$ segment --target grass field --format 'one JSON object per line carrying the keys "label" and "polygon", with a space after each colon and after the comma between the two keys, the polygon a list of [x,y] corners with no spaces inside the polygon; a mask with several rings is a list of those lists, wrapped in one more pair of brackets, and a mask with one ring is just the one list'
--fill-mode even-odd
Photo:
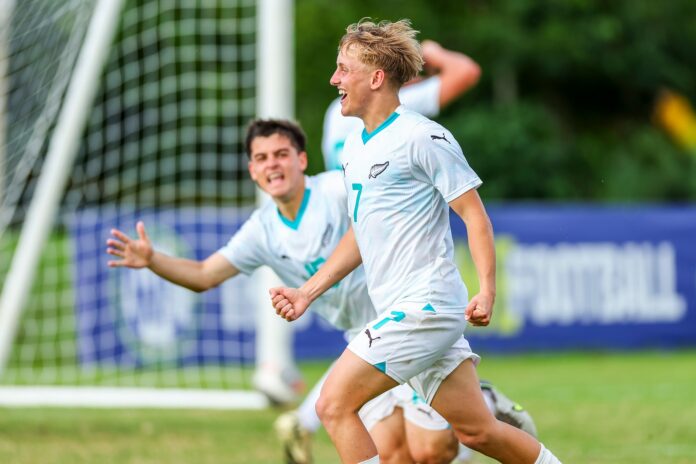
{"label": "grass field", "polygon": [[[533,413],[543,441],[566,463],[610,463],[615,464],[664,463],[677,464],[696,463],[696,366],[696,351],[662,353],[614,354],[595,353],[498,357],[486,356],[479,369],[481,376],[494,382]],[[199,463],[269,464],[282,462],[281,453],[270,427],[278,411],[201,411],[2,409],[0,413],[0,463],[37,464],[96,463],[100,464]],[[316,464],[329,464],[339,462],[327,436],[322,430],[315,438]],[[327,363],[312,363],[301,366],[307,378],[311,382],[322,373]],[[478,463],[492,462],[480,457]]]}

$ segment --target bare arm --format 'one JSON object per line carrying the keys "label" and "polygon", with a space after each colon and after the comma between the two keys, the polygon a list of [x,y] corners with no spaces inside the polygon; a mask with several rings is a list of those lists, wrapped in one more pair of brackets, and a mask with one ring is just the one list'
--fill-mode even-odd
{"label": "bare arm", "polygon": [[481,68],[475,61],[468,56],[459,52],[446,49],[436,42],[431,40],[425,40],[422,44],[423,53],[427,70],[432,73],[440,75],[441,85],[439,100],[440,107],[444,107],[477,84],[481,74]]}
{"label": "bare arm", "polygon": [[111,230],[113,237],[107,240],[107,253],[120,258],[108,262],[109,267],[126,267],[137,269],[146,267],[159,276],[173,283],[197,292],[201,292],[217,286],[225,280],[238,274],[239,270],[230,263],[225,257],[218,253],[214,253],[203,261],[199,261],[182,258],[172,257],[154,250],[151,242],[145,230],[144,224],[141,220],[136,226],[138,238],[134,240],[116,228]]}
{"label": "bare arm", "polygon": [[470,252],[477,271],[480,288],[479,293],[472,297],[465,311],[467,320],[474,325],[489,325],[496,293],[496,263],[493,230],[491,223],[483,204],[476,190],[470,190],[449,203],[450,207],[459,215],[465,224],[467,231]]}
{"label": "bare arm", "polygon": [[270,289],[270,294],[277,314],[289,321],[295,320],[303,314],[311,303],[360,265],[362,260],[352,228],[350,228],[343,237],[329,258],[310,279],[306,281],[304,285],[298,289],[292,289],[283,287]]}

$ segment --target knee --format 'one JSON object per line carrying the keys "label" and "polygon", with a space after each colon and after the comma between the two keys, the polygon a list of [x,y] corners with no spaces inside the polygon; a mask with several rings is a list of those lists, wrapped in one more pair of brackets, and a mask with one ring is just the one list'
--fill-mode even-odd
{"label": "knee", "polygon": [[455,459],[458,453],[458,443],[453,435],[452,438],[446,442],[430,442],[422,444],[416,449],[412,449],[411,452],[413,460],[421,464],[449,464]]}
{"label": "knee", "polygon": [[486,450],[491,442],[494,431],[492,428],[494,426],[486,424],[480,426],[468,428],[462,428],[455,430],[455,434],[458,441],[469,448],[478,451]]}
{"label": "knee", "polygon": [[410,454],[406,446],[387,450],[380,450],[380,464],[406,464],[415,462],[411,458]]}
{"label": "knee", "polygon": [[315,406],[317,414],[323,424],[325,425],[335,420],[346,412],[344,405],[336,398],[333,398],[329,395],[321,394]]}

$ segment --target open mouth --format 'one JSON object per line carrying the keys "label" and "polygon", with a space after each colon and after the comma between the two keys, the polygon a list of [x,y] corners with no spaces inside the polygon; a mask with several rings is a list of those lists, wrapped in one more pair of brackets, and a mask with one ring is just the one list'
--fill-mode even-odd
{"label": "open mouth", "polygon": [[343,101],[347,98],[347,94],[344,89],[339,89],[339,94],[341,103],[345,102]]}
{"label": "open mouth", "polygon": [[284,176],[283,174],[278,172],[270,173],[267,177],[267,181],[269,185],[272,185],[280,183],[284,180]]}

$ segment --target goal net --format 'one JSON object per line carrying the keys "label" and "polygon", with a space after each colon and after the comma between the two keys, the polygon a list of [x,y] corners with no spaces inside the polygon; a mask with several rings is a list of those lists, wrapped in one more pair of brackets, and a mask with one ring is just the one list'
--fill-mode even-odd
{"label": "goal net", "polygon": [[[104,392],[149,387],[177,392],[170,405],[182,405],[180,396],[194,388],[212,391],[250,390],[254,356],[256,283],[245,277],[236,278],[209,292],[196,294],[172,285],[145,270],[108,269],[105,241],[114,227],[134,236],[136,221],[143,220],[158,251],[201,260],[222,246],[248,216],[255,203],[255,188],[248,176],[243,146],[245,126],[255,114],[256,2],[252,0],[208,0],[193,2],[172,0],[124,1],[116,27],[72,165],[47,237],[0,376],[2,386],[79,387],[77,395],[89,399],[97,386]],[[98,0],[24,0],[1,3],[0,20],[0,282],[6,283],[41,175],[47,168],[50,142],[68,86]],[[134,404],[163,402],[166,396],[160,390],[153,397],[141,392]],[[247,408],[264,402],[252,394],[233,404]],[[59,398],[64,390],[38,391],[40,395]],[[212,402],[224,407],[224,398]]]}

